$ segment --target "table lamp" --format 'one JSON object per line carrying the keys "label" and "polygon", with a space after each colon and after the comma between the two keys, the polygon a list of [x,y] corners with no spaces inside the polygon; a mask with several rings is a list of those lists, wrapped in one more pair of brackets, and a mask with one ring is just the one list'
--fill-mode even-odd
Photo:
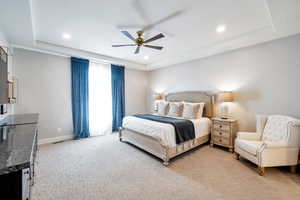
{"label": "table lamp", "polygon": [[218,102],[221,102],[221,106],[219,114],[222,119],[226,119],[230,118],[228,116],[228,103],[226,102],[233,102],[234,100],[233,96],[233,92],[229,91],[224,91],[219,93],[218,94]]}
{"label": "table lamp", "polygon": [[158,109],[157,101],[158,101],[162,99],[162,95],[160,93],[156,93],[153,95],[154,101],[155,99],[154,106],[154,111],[157,111]]}

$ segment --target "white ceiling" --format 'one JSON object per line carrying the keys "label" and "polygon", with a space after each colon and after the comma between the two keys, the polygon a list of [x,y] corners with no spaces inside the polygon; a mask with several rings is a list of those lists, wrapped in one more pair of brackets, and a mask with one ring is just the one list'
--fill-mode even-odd
{"label": "white ceiling", "polygon": [[[228,0],[224,1],[216,0],[183,0],[139,0],[139,4],[134,0],[22,0],[1,0],[0,15],[0,27],[13,45],[64,53],[72,51],[82,52],[91,57],[106,59],[138,66],[142,69],[152,69],[171,65],[239,48],[256,44],[299,33],[300,27],[298,20],[300,16],[300,0]],[[127,44],[131,41],[120,33],[120,26],[131,26],[128,30],[133,35],[141,27],[167,16],[178,10],[183,11],[181,15],[157,26],[150,32],[148,37],[153,36],[161,32],[165,34],[165,38],[156,41],[150,44],[164,46],[163,51],[142,48],[140,54],[133,54],[135,47],[112,48],[111,44]],[[222,34],[216,33],[216,27],[221,24],[226,24],[227,30]],[[61,35],[65,32],[71,34],[71,40],[64,40]],[[149,56],[149,60],[144,59],[145,54]],[[140,13],[136,8],[141,5]]]}

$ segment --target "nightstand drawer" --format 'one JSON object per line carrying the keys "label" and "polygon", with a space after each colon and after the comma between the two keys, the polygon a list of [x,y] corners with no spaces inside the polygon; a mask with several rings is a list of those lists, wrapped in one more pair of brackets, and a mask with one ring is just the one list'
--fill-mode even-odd
{"label": "nightstand drawer", "polygon": [[223,137],[230,138],[230,132],[229,131],[215,130],[217,129],[213,130],[213,135]]}
{"label": "nightstand drawer", "polygon": [[213,124],[214,131],[215,130],[230,131],[230,125],[226,123],[222,123],[216,122]]}
{"label": "nightstand drawer", "polygon": [[229,145],[230,143],[230,142],[229,138],[225,138],[217,136],[213,136],[213,140],[215,143],[225,145]]}

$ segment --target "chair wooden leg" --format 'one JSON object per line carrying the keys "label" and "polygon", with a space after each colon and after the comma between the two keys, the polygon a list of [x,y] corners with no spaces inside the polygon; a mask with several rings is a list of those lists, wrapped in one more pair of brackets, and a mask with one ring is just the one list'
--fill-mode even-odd
{"label": "chair wooden leg", "polygon": [[234,152],[234,158],[237,160],[241,159],[240,158],[240,154],[239,154],[236,152]]}
{"label": "chair wooden leg", "polygon": [[263,167],[258,167],[258,172],[260,176],[264,176],[265,170],[265,168]]}
{"label": "chair wooden leg", "polygon": [[297,165],[293,165],[295,166],[290,166],[290,171],[292,174],[296,174],[297,172]]}

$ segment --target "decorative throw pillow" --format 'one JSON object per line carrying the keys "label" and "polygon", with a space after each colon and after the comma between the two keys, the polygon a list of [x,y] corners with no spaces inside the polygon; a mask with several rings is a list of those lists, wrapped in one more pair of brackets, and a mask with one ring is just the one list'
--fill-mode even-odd
{"label": "decorative throw pillow", "polygon": [[203,117],[203,112],[205,104],[205,103],[202,102],[198,104],[200,104],[200,107],[196,117],[198,119],[202,117]]}
{"label": "decorative throw pillow", "polygon": [[202,117],[204,107],[204,103],[190,103],[184,102],[183,105],[183,112],[182,117],[189,119],[197,119],[201,117]]}
{"label": "decorative throw pillow", "polygon": [[169,102],[161,101],[157,103],[158,108],[157,113],[159,115],[166,115],[167,111],[167,109]]}
{"label": "decorative throw pillow", "polygon": [[169,103],[169,110],[167,115],[170,116],[174,117],[178,117],[181,116],[183,105],[182,103],[178,102],[171,102],[173,103]]}

